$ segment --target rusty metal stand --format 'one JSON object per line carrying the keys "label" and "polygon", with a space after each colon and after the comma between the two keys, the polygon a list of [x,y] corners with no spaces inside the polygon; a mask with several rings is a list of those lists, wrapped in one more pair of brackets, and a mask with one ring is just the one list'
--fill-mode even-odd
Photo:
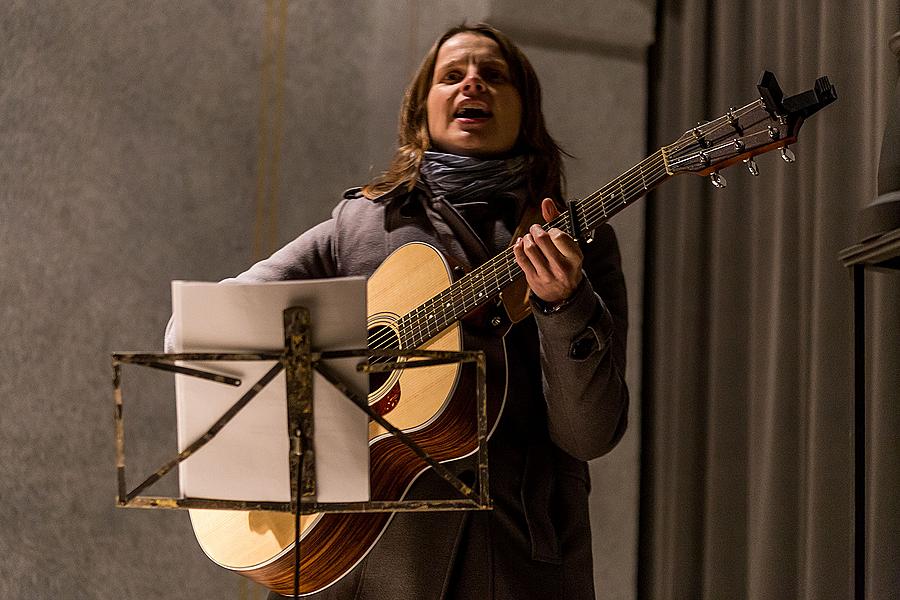
{"label": "rusty metal stand", "polygon": [[[125,508],[204,509],[291,512],[295,517],[295,598],[299,590],[300,537],[299,533],[300,515],[315,513],[486,510],[491,508],[487,451],[488,428],[486,398],[485,356],[481,351],[373,350],[366,349],[316,352],[311,349],[309,310],[300,306],[284,310],[284,349],[280,352],[244,353],[112,353],[116,461],[118,484],[117,506]],[[458,491],[462,498],[431,500],[402,500],[322,503],[315,500],[316,489],[312,392],[313,370],[318,372],[372,419],[417,454],[421,460]],[[178,364],[182,361],[245,361],[276,361],[274,365],[201,436],[130,491],[126,482],[124,424],[124,401],[121,382],[121,366],[125,364],[144,366],[217,382],[224,385],[241,386],[241,380]],[[366,398],[355,393],[326,366],[324,360],[349,357],[390,359],[381,363],[365,360],[357,366],[358,370],[370,373],[457,363],[474,363],[476,370],[477,452],[477,489],[468,486],[399,429],[371,409]],[[291,502],[252,501],[140,495],[148,488],[206,444],[267,385],[283,370],[285,371],[290,452]]]}

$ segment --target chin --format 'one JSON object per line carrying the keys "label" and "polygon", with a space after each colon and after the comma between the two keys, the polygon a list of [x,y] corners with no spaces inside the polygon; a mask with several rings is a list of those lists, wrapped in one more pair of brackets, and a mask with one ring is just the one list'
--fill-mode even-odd
{"label": "chin", "polygon": [[459,155],[485,159],[493,159],[507,157],[510,153],[510,149],[502,148],[496,148],[480,146],[468,147],[460,148],[456,151],[454,153]]}
{"label": "chin", "polygon": [[475,140],[467,140],[463,142],[455,144],[439,144],[431,143],[431,149],[441,152],[463,156],[487,159],[505,158],[512,154],[513,148],[504,146],[499,147],[494,145],[481,143]]}

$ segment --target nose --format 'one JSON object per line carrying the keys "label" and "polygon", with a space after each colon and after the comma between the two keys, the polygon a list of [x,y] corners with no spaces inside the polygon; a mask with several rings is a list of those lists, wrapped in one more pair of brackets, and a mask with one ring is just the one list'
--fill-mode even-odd
{"label": "nose", "polygon": [[463,82],[462,90],[466,93],[477,93],[484,92],[486,88],[484,82],[479,75],[476,69],[470,68]]}

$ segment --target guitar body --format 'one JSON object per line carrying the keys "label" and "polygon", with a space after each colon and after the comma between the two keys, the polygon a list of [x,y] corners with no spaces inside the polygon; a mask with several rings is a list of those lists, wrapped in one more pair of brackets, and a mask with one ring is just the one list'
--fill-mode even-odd
{"label": "guitar body", "polygon": [[[476,451],[476,435],[474,376],[457,364],[394,371],[379,380],[372,378],[369,406],[407,434],[433,457],[442,462],[463,458]],[[293,594],[294,542],[294,515],[287,513],[251,511],[190,510],[194,533],[207,556],[222,567],[240,573],[276,592],[286,595]],[[397,320],[452,284],[451,271],[442,255],[434,247],[421,243],[406,244],[389,256],[368,281],[368,325],[370,342],[397,335]],[[301,564],[300,595],[315,593],[333,584],[354,567],[371,550],[390,521],[392,513],[330,513],[301,516]],[[402,500],[416,478],[425,470],[422,462],[411,450],[374,422],[369,423],[371,494],[372,500]],[[489,345],[489,423],[496,423],[502,407],[505,384],[504,353],[500,336],[493,335],[494,343]],[[430,350],[455,351],[462,350],[463,330],[458,322],[419,347]]]}

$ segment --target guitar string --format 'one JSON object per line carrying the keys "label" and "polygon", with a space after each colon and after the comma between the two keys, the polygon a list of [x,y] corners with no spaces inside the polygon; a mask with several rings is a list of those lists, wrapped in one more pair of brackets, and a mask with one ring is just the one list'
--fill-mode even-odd
{"label": "guitar string", "polygon": [[[473,271],[468,278],[459,282],[457,289],[461,291],[462,301],[462,310],[452,310],[460,305],[454,301],[452,288],[447,294],[447,290],[426,302],[419,308],[411,312],[407,321],[412,317],[413,324],[411,328],[414,338],[430,339],[434,334],[441,331],[451,322],[455,321],[458,313],[467,311],[468,305],[465,292],[480,290],[477,298],[472,301],[476,307],[479,299],[485,295],[484,280],[493,281],[494,285],[490,289],[489,297],[502,288],[501,281],[507,283],[518,277],[512,265],[514,261],[510,253],[506,251],[481,266],[477,272]],[[640,176],[644,185],[648,176],[653,183],[665,169],[660,170],[659,158],[658,154],[643,161],[638,167],[640,172],[636,176],[632,168],[632,179],[635,183]],[[436,322],[441,324],[433,328],[427,322],[424,326],[414,318],[417,312],[425,312],[430,320],[435,320],[436,307],[440,308],[441,319]],[[597,211],[588,207],[583,213],[582,218],[587,223]],[[635,190],[625,178],[631,193],[627,193],[625,201],[614,203],[617,205],[626,203]],[[554,226],[560,223],[554,219],[548,226]],[[372,340],[376,343],[384,341],[384,337]],[[605,210],[615,210],[615,206],[611,206]],[[443,301],[449,294],[450,302]],[[447,307],[451,308],[448,320]],[[641,166],[648,166],[645,171]],[[502,278],[504,269],[506,277]]]}
{"label": "guitar string", "polygon": [[[412,326],[407,328],[414,336],[409,345],[413,347],[437,334],[454,321],[460,312],[466,313],[468,309],[465,292],[466,286],[472,291],[480,290],[472,306],[477,306],[479,299],[485,295],[485,288],[476,287],[475,280],[489,279],[493,276],[495,284],[487,295],[491,297],[504,286],[500,285],[501,267],[506,269],[506,277],[504,283],[514,280],[518,275],[519,269],[512,266],[510,251],[505,251],[480,267],[477,272],[473,271],[468,278],[459,282],[457,289],[462,290],[462,310],[451,311],[449,320],[444,309],[448,306],[452,309],[455,305],[452,301],[453,289],[450,290],[451,301],[442,307],[442,318],[436,322],[437,327],[431,328],[428,323],[416,318],[416,313],[424,312],[429,319],[435,320],[435,308],[447,294],[447,290],[430,299],[400,320],[412,321]],[[600,213],[607,217],[609,212],[617,211],[631,201],[638,199],[643,193],[657,184],[659,179],[666,171],[662,151],[658,151],[631,169],[626,174],[597,192],[578,202],[584,204],[581,216],[586,228],[593,217]],[[617,182],[620,190],[620,196],[611,196],[616,200],[611,203],[604,202],[602,197],[604,191],[614,187]],[[568,217],[568,213],[553,220],[543,227],[565,226]],[[697,144],[698,140],[676,146],[676,150]],[[376,344],[383,344],[386,340],[385,336],[372,340]],[[392,332],[386,335],[394,343],[396,339]],[[590,203],[600,198],[599,207]],[[397,331],[402,345],[403,339],[402,333]],[[642,180],[639,186],[635,187],[638,179]],[[648,176],[652,184],[647,185]]]}
{"label": "guitar string", "polygon": [[[392,346],[399,339],[401,347],[405,346],[404,342],[403,329],[420,334],[407,341],[411,347],[415,347],[439,333],[469,311],[463,289],[469,287],[471,292],[480,290],[477,298],[473,300],[473,308],[478,306],[479,299],[490,289],[489,298],[502,289],[499,268],[506,268],[505,284],[519,276],[514,256],[508,249],[495,256],[455,284],[430,299],[397,321],[398,331],[383,331],[370,341],[370,347],[378,349]],[[602,215],[607,218],[657,185],[668,172],[663,150],[676,154],[688,147],[700,145],[700,139],[688,137],[694,130],[688,130],[680,140],[657,151],[608,184],[577,202],[583,205],[579,220],[584,222],[587,230],[591,220]],[[713,136],[724,128],[732,128],[731,121],[727,114],[698,126],[702,138]],[[445,303],[442,308],[449,306],[458,310],[451,310],[450,319],[443,309],[443,319],[437,320],[433,308],[437,307],[448,291],[452,302]],[[762,107],[758,100],[731,112],[736,120]],[[545,230],[556,226],[566,226],[569,215],[565,213],[541,227]],[[416,322],[415,313],[424,312],[427,318],[442,325],[432,331],[428,323]],[[484,280],[486,275],[493,276],[495,285],[491,288],[475,288],[475,279]],[[453,302],[453,287],[460,292],[462,303],[462,314]],[[607,192],[614,187],[619,187],[619,196]],[[746,130],[765,119],[761,119],[744,128]],[[400,326],[404,320],[410,322],[406,328]],[[740,136],[746,138],[760,133]],[[608,200],[602,200],[605,192]],[[648,177],[651,183],[647,185]]]}
{"label": "guitar string", "polygon": [[[467,292],[479,291],[478,297],[473,300],[473,306],[477,306],[479,299],[485,296],[484,279],[494,279],[494,285],[489,297],[501,289],[501,276],[505,270],[504,284],[518,277],[518,270],[512,254],[507,250],[496,256],[463,279],[455,286],[462,296],[454,302],[454,289],[449,290],[450,302],[443,302],[448,290],[443,291],[406,315],[398,323],[398,329],[403,330],[402,321],[412,321],[412,326],[405,328],[415,336],[408,343],[414,348],[418,339],[425,341],[446,327],[445,323],[452,323],[460,312],[464,313],[468,311]],[[617,210],[619,205],[625,205],[633,194],[649,188],[646,184],[646,178],[650,177],[651,186],[665,170],[659,168],[659,152],[638,164],[639,175],[634,175],[634,168],[625,174],[632,174],[620,186],[624,195],[622,199],[608,205],[602,202],[599,212],[606,213]],[[399,336],[402,347],[404,339],[400,332],[387,332],[383,331],[373,339],[369,347],[381,348],[386,343],[394,346]],[[415,318],[417,313],[423,312],[434,321],[437,305],[441,308],[441,318],[433,334],[428,323]],[[598,211],[596,207],[586,206],[582,213],[582,219],[587,224]],[[563,226],[568,219],[566,214],[560,218],[555,219],[543,227]],[[633,185],[639,177],[642,185],[637,189]],[[580,201],[589,204],[592,198],[588,197]],[[459,300],[462,299],[462,310],[459,309]],[[623,190],[626,184],[629,189],[628,193]],[[478,287],[477,280],[483,287]],[[646,171],[641,167],[647,165]],[[446,308],[450,309],[448,316]]]}
{"label": "guitar string", "polygon": [[[639,199],[644,193],[661,182],[662,174],[669,174],[665,167],[665,158],[661,149],[639,163],[619,178],[578,202],[584,204],[581,217],[587,229],[592,217],[602,214],[607,218],[609,212],[617,212],[629,202]],[[446,294],[445,290],[400,319],[413,322],[407,330],[416,335],[409,345],[413,347],[429,339],[457,320],[460,315],[459,310],[453,311],[449,320],[444,310],[443,319],[434,322],[442,324],[435,328],[414,318],[416,313],[424,312],[429,319],[435,320],[434,304]],[[461,291],[468,286],[473,292],[480,289],[478,298],[484,297],[486,288],[476,288],[475,279],[485,279],[484,275],[493,275],[495,285],[487,296],[491,297],[501,289],[498,267],[506,267],[506,284],[518,277],[517,269],[510,264],[511,252],[505,251],[472,272],[469,281],[461,280],[458,287]],[[709,130],[701,132],[701,138],[713,135],[725,127],[732,127],[727,115],[700,126]],[[697,145],[701,140],[688,138],[686,131],[685,140],[662,148],[676,153],[688,147]],[[398,337],[403,345],[402,331],[398,331],[396,337],[393,331],[373,339],[373,344],[394,343]],[[732,113],[737,119],[759,108],[758,101]],[[615,201],[608,204],[602,199],[603,193],[618,184],[620,196],[608,195],[607,202],[612,197]],[[545,229],[560,225],[565,226],[569,214],[564,214],[544,226]],[[461,293],[463,316],[468,310],[465,294]],[[639,178],[642,183],[637,187],[633,187]],[[451,302],[443,305],[453,307],[451,289]],[[479,306],[476,298],[472,307]],[[648,176],[652,184],[647,185]],[[600,200],[599,207],[595,201]]]}
{"label": "guitar string", "polygon": [[[480,279],[486,279],[485,274],[494,276],[495,283],[499,283],[498,275],[500,271],[499,267],[505,268],[507,272],[506,280],[513,280],[518,276],[511,267],[510,263],[515,264],[514,261],[509,261],[511,253],[507,250],[494,257],[474,271],[458,282],[455,287],[459,290],[463,290],[462,297],[462,311],[468,311],[467,298],[464,292],[467,287],[474,291],[478,289],[473,281]],[[658,152],[640,163],[640,164],[626,172],[626,176],[631,172],[631,177],[626,177],[625,181],[622,185],[627,185],[633,194],[634,190],[631,184],[636,182],[639,177],[642,181],[642,185],[646,183],[645,179],[648,175],[653,182],[665,169],[660,170],[659,167],[665,165],[660,165],[659,158],[660,153]],[[440,302],[449,290],[445,290],[427,301],[403,317],[402,316],[401,321],[414,317],[417,312],[426,312],[433,320],[435,313],[432,305],[442,305],[442,308],[453,307],[459,305],[454,303],[452,297],[454,291],[450,288],[451,302],[447,303]],[[394,343],[397,336],[392,332],[384,332],[372,340],[373,344]],[[414,333],[418,332],[421,335],[415,337],[422,337],[426,340],[433,336],[428,333],[423,333],[423,327],[413,319],[413,325],[409,328]],[[589,207],[582,213],[582,217],[587,224],[593,215],[597,213],[597,209],[592,209]],[[607,212],[611,210],[616,210],[619,204],[627,204],[627,198],[623,201],[607,207],[603,206],[606,210],[600,212]],[[445,313],[441,321],[454,321],[459,310],[451,311],[452,319],[447,319],[446,310],[441,311]],[[557,218],[548,223],[545,227],[551,227],[561,225],[564,219]],[[437,332],[442,331],[446,326],[438,326]],[[590,202],[591,197],[587,197],[581,202]],[[479,294],[479,298],[484,296],[483,288]],[[647,172],[640,168],[647,164]],[[495,293],[500,286],[495,285],[493,290]],[[478,299],[475,298],[473,306],[477,306]],[[637,175],[633,174],[636,169],[640,171]],[[644,189],[643,185],[636,191],[640,191]],[[374,347],[378,348],[383,347],[379,345]],[[413,347],[417,344],[411,343]],[[652,171],[650,165],[652,164],[653,166]]]}

